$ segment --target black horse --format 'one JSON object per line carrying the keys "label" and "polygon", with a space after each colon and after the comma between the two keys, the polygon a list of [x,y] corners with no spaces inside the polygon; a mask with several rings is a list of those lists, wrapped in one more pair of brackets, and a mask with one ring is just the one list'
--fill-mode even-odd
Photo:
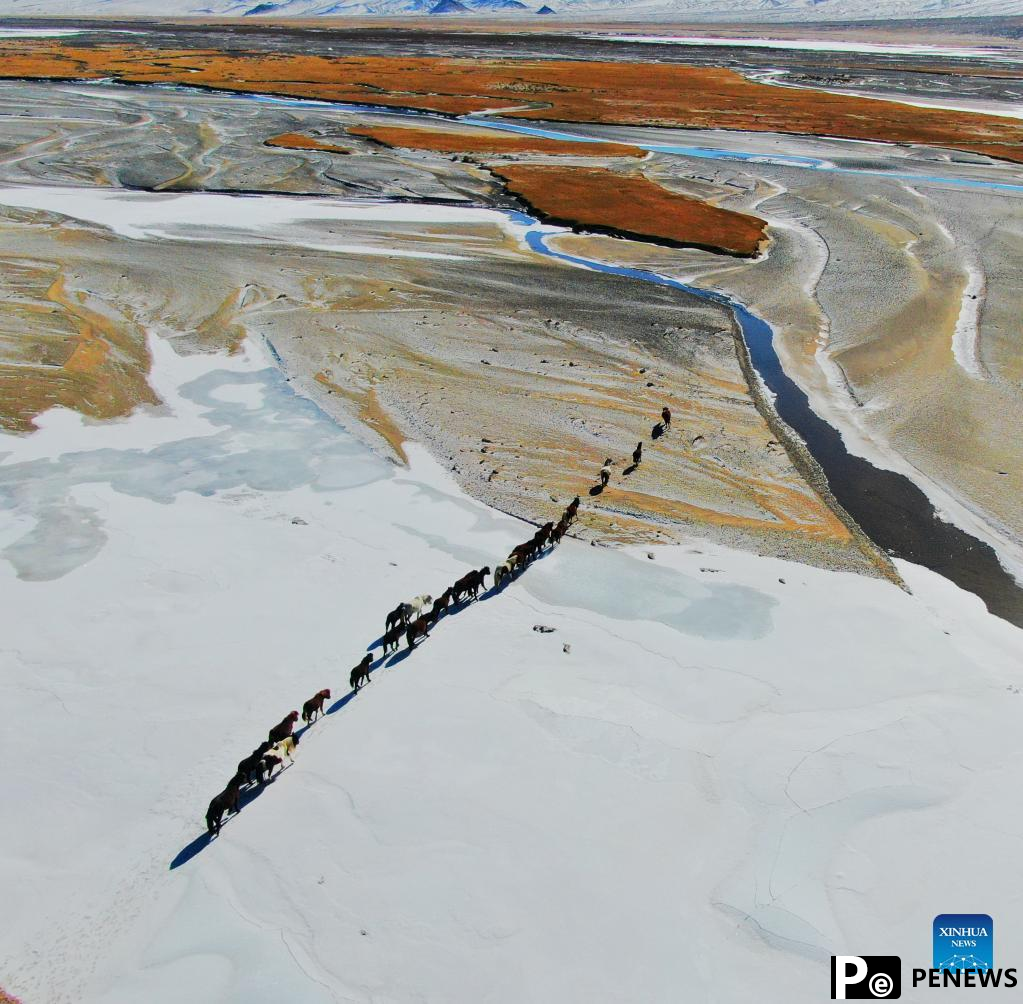
{"label": "black horse", "polygon": [[225,789],[211,800],[206,815],[206,822],[210,836],[218,836],[221,830],[222,818],[225,813],[236,813],[240,812],[239,795],[242,782],[237,774],[229,783]]}
{"label": "black horse", "polygon": [[350,674],[350,685],[353,691],[358,691],[365,682],[369,682],[370,678],[370,668],[372,661],[372,653],[367,653],[358,665],[353,668]]}
{"label": "black horse", "polygon": [[239,776],[243,777],[246,783],[251,783],[254,773],[258,781],[263,782],[263,771],[262,767],[263,755],[272,747],[272,743],[264,741],[248,756],[239,762],[237,771]]}

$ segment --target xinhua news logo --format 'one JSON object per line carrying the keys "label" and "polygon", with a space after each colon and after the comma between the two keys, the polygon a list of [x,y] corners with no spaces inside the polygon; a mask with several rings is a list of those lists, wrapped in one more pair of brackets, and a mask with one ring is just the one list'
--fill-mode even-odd
{"label": "xinhua news logo", "polygon": [[988,971],[994,967],[993,948],[993,920],[988,914],[941,914],[933,919],[933,969],[938,970],[963,970]]}
{"label": "xinhua news logo", "polygon": [[891,1000],[901,997],[901,959],[897,956],[831,956],[831,987],[833,1000]]}
{"label": "xinhua news logo", "polygon": [[[942,914],[934,918],[932,929],[933,945],[931,969],[913,968],[911,974],[912,988],[954,988],[1012,989],[1017,987],[1017,970],[1013,968],[995,968],[993,944],[994,923],[988,914]],[[833,1000],[865,1000],[896,999],[901,996],[901,961],[899,956],[831,956],[831,987]]]}

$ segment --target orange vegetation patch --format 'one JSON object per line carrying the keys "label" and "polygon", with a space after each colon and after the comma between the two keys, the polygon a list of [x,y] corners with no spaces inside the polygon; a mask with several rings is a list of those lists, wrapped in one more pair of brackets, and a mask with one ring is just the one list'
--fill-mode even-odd
{"label": "orange vegetation patch", "polygon": [[[52,407],[72,408],[90,417],[105,419],[128,415],[137,405],[160,403],[147,381],[150,358],[141,332],[125,320],[104,313],[103,305],[81,292],[68,289],[60,272],[44,286],[44,271],[5,260],[6,281],[23,291],[22,302],[8,303],[6,323],[20,329],[17,341],[6,340],[0,360],[0,428],[26,433],[35,429],[34,418]],[[32,323],[23,326],[19,319],[32,314]],[[38,295],[28,299],[34,284]]]}
{"label": "orange vegetation patch", "polygon": [[410,107],[457,115],[492,108],[523,118],[783,132],[921,144],[965,150],[1023,163],[1023,121],[988,115],[917,107],[841,94],[772,86],[754,82],[729,69],[671,64],[548,60],[346,57],[135,48],[119,46],[82,47],[47,41],[6,40],[0,47],[0,76],[18,78],[98,78],[112,76],[126,82],[172,83],[399,107]]}
{"label": "orange vegetation patch", "polygon": [[365,137],[388,146],[448,153],[498,153],[569,154],[579,156],[614,157],[643,157],[647,153],[641,148],[626,144],[591,142],[575,142],[520,135],[501,134],[482,130],[461,132],[422,129],[407,127],[360,127],[347,129],[351,135]]}
{"label": "orange vegetation patch", "polygon": [[640,176],[619,175],[600,168],[515,164],[491,169],[504,180],[508,189],[524,199],[547,219],[594,232],[608,232],[680,246],[698,247],[740,256],[754,256],[765,238],[766,221],[756,217],[720,208],[668,190]]}
{"label": "orange vegetation patch", "polygon": [[352,153],[351,149],[338,145],[324,142],[316,138],[296,133],[285,133],[271,138],[265,141],[265,145],[278,148],[321,151],[344,155]]}

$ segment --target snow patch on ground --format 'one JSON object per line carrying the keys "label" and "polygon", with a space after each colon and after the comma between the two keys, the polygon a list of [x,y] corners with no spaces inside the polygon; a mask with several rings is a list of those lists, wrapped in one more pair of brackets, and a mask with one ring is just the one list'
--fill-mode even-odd
{"label": "snow patch on ground", "polygon": [[90,188],[0,187],[0,205],[48,211],[101,225],[126,238],[139,239],[209,240],[212,229],[218,242],[230,243],[232,233],[270,245],[281,239],[291,246],[303,246],[333,253],[458,261],[468,260],[467,256],[395,246],[393,237],[374,243],[351,244],[332,241],[321,231],[303,238],[300,225],[333,222],[359,222],[419,225],[460,224],[499,225],[505,216],[492,210],[408,203],[347,202],[336,199],[305,200],[300,197],[272,195],[239,196],[210,193],[154,194]]}
{"label": "snow patch on ground", "polygon": [[[621,553],[568,540],[505,590],[446,618],[413,656],[398,655],[353,699],[346,678],[398,600],[440,590],[472,564],[494,563],[533,529],[471,500],[413,443],[409,470],[381,461],[297,395],[252,343],[241,356],[181,356],[154,340],[154,382],[166,404],[109,424],[51,411],[33,436],[0,438],[3,651],[0,692],[8,718],[24,724],[0,735],[8,825],[0,837],[0,879],[10,923],[0,928],[0,968],[7,987],[27,1000],[161,1004],[180,1001],[677,1001],[681,986],[699,1000],[749,1001],[749,986],[770,985],[770,1000],[819,1001],[831,953],[877,944],[924,960],[932,915],[958,902],[983,902],[1009,943],[1023,936],[1022,896],[1001,872],[1023,836],[1023,815],[999,794],[1020,786],[1019,631],[988,616],[979,601],[923,569],[899,565],[915,596],[884,582],[706,546]],[[323,686],[332,687],[331,713],[304,735],[297,759],[208,845],[201,836],[204,807],[273,722]],[[61,522],[85,515],[86,550],[68,549]],[[947,867],[961,846],[985,847],[967,870]]]}

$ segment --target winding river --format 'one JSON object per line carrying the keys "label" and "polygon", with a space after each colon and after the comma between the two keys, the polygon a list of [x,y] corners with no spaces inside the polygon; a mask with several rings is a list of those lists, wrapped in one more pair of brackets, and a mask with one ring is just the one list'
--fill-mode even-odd
{"label": "winding river", "polygon": [[[568,231],[548,226],[522,212],[496,210],[521,227],[527,245],[537,253],[575,266],[680,290],[684,294],[728,308],[735,318],[759,377],[774,396],[774,407],[779,417],[805,444],[822,471],[835,498],[877,546],[892,555],[927,567],[981,598],[991,612],[1023,628],[1023,589],[1000,563],[993,547],[941,518],[924,492],[905,475],[881,469],[848,450],[839,431],[814,412],[806,394],[785,372],[775,348],[772,328],[743,304],[723,293],[694,286],[655,272],[611,264],[568,253],[551,246],[551,239]],[[753,161],[826,172],[857,173],[1023,193],[1023,184],[883,171],[872,168],[841,167],[823,159],[801,156],[782,156],[707,147],[653,144],[633,143],[654,152],[711,159]],[[377,116],[418,117],[450,122],[449,118],[430,113],[302,99],[222,92],[236,98],[299,107],[333,108],[340,112]],[[477,114],[458,119],[466,125],[576,142],[594,142],[595,138],[557,129],[503,121]],[[192,91],[196,89],[177,86],[173,89]]]}

